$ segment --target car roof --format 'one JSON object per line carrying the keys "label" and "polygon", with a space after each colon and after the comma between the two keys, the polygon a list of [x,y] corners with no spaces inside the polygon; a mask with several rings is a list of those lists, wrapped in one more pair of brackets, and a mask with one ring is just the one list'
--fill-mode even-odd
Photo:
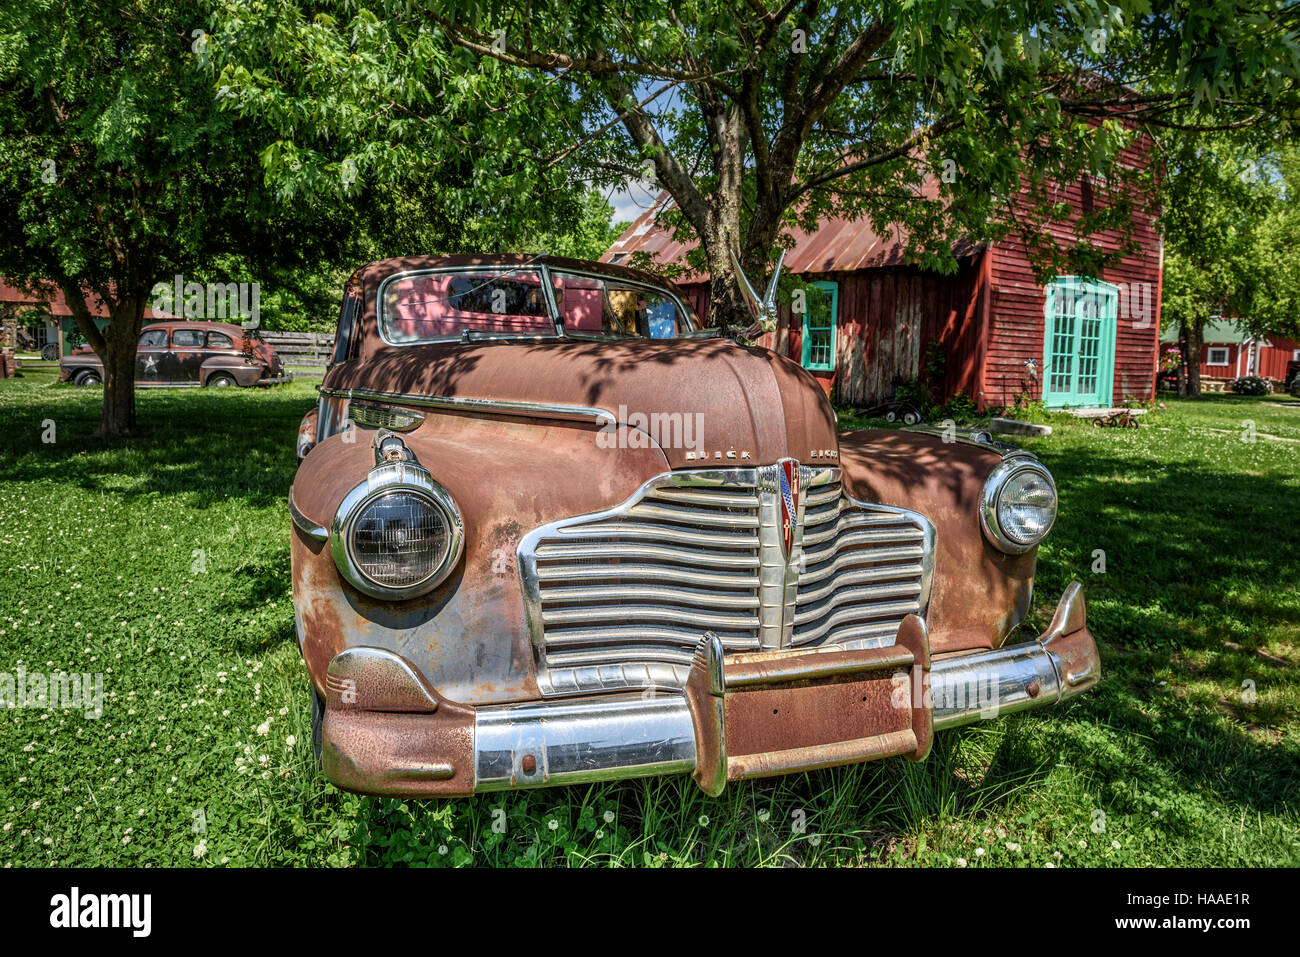
{"label": "car roof", "polygon": [[551,268],[603,274],[675,289],[675,284],[660,276],[638,269],[606,263],[540,254],[470,254],[466,255],[431,255],[393,258],[371,262],[357,270],[350,279],[365,284],[380,281],[396,273],[426,269],[477,266],[495,267],[504,266],[524,267],[545,265]]}
{"label": "car roof", "polygon": [[150,323],[142,326],[142,332],[157,329],[164,329],[168,330],[190,328],[208,331],[218,331],[236,337],[242,337],[246,335],[246,331],[240,326],[230,323],[200,320],[174,320],[169,321]]}

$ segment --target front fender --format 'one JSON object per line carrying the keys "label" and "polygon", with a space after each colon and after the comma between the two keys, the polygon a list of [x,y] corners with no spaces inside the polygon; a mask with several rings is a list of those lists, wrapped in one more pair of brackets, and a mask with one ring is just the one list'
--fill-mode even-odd
{"label": "front fender", "polygon": [[323,692],[329,661],[347,647],[368,646],[388,649],[412,661],[431,684],[450,699],[476,705],[539,697],[516,557],[519,540],[531,529],[566,517],[605,509],[625,500],[648,479],[669,469],[662,450],[637,438],[598,443],[596,426],[437,414],[402,436],[411,451],[456,500],[466,527],[462,561],[445,582],[427,595],[404,601],[380,601],[364,595],[342,580],[318,529],[328,529],[343,498],[374,467],[373,430],[361,427],[323,439],[302,461],[289,496],[296,515],[291,547],[296,624],[300,645],[317,689]]}
{"label": "front fender", "polygon": [[945,442],[941,436],[923,432],[887,429],[846,432],[839,434],[840,461],[847,491],[861,500],[911,509],[925,515],[936,527],[936,553],[927,623],[934,653],[998,648],[1028,612],[1035,573],[1037,548],[1021,555],[1006,555],[991,544],[980,529],[978,513],[980,497],[986,477],[1003,459],[997,450],[963,442]]}

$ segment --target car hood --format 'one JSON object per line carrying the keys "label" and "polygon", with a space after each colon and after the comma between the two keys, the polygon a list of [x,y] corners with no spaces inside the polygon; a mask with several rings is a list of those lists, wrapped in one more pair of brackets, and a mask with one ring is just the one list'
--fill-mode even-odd
{"label": "car hood", "polygon": [[834,414],[819,383],[798,365],[764,347],[745,347],[723,339],[591,341],[562,339],[551,341],[428,344],[388,348],[373,352],[365,359],[335,366],[325,377],[324,390],[362,390],[433,397],[541,403],[599,408],[612,414],[618,422],[645,433],[659,445],[673,468],[767,464],[788,456],[804,462],[836,458],[838,450]]}

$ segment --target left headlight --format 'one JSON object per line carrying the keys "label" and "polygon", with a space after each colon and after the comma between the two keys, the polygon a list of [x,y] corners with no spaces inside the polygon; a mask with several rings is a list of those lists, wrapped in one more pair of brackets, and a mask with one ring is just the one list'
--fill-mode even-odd
{"label": "left headlight", "polygon": [[361,592],[376,598],[394,600],[414,597],[428,592],[445,580],[459,560],[464,545],[463,520],[451,495],[421,466],[408,462],[392,462],[378,466],[369,473],[366,481],[349,492],[336,513],[330,536],[333,558],[342,575]]}
{"label": "left headlight", "polygon": [[1014,458],[1004,462],[995,468],[986,481],[981,498],[980,521],[985,534],[999,549],[1010,554],[1023,554],[1038,545],[1050,531],[1057,513],[1057,492],[1051,474],[1033,458]]}

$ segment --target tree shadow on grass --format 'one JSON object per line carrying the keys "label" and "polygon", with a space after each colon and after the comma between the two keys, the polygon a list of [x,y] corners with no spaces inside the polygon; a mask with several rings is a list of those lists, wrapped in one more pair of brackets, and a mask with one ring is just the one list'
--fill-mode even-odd
{"label": "tree shadow on grass", "polygon": [[[296,469],[295,442],[298,423],[313,404],[313,397],[301,391],[274,390],[182,390],[164,395],[141,395],[138,407],[139,437],[108,441],[93,437],[99,414],[97,395],[33,393],[31,402],[7,404],[0,478],[8,481],[53,482],[96,492],[108,492],[128,498],[152,494],[187,495],[186,507],[209,509],[234,501],[258,508],[284,500]],[[43,421],[55,422],[57,442],[42,442]]]}
{"label": "tree shadow on grass", "polygon": [[[1281,477],[1209,467],[1194,461],[1168,461],[1144,471],[1121,451],[1072,450],[1045,457],[1063,491],[1063,508],[1052,538],[1054,561],[1040,563],[1039,591],[1054,594],[1072,578],[1083,578],[1088,595],[1090,624],[1103,656],[1103,686],[1074,705],[1073,715],[1094,717],[1142,750],[1141,760],[1124,770],[1098,763],[1092,769],[1102,781],[1135,774],[1150,788],[1198,790],[1241,807],[1272,813],[1294,807],[1300,788],[1300,753],[1292,737],[1278,741],[1252,730],[1228,710],[1203,707],[1180,692],[1183,685],[1220,676],[1225,694],[1239,694],[1243,678],[1276,687],[1292,701],[1287,718],[1295,720],[1294,703],[1300,691],[1300,670],[1258,654],[1272,634],[1300,635],[1300,616],[1293,592],[1300,579],[1300,550],[1286,546],[1300,539],[1300,510],[1283,506],[1295,498],[1295,484]],[[1089,573],[1096,548],[1105,551],[1106,574]],[[1151,668],[1162,666],[1169,671],[1167,691],[1150,679]],[[1082,747],[1071,758],[1087,764],[1094,753]]]}

